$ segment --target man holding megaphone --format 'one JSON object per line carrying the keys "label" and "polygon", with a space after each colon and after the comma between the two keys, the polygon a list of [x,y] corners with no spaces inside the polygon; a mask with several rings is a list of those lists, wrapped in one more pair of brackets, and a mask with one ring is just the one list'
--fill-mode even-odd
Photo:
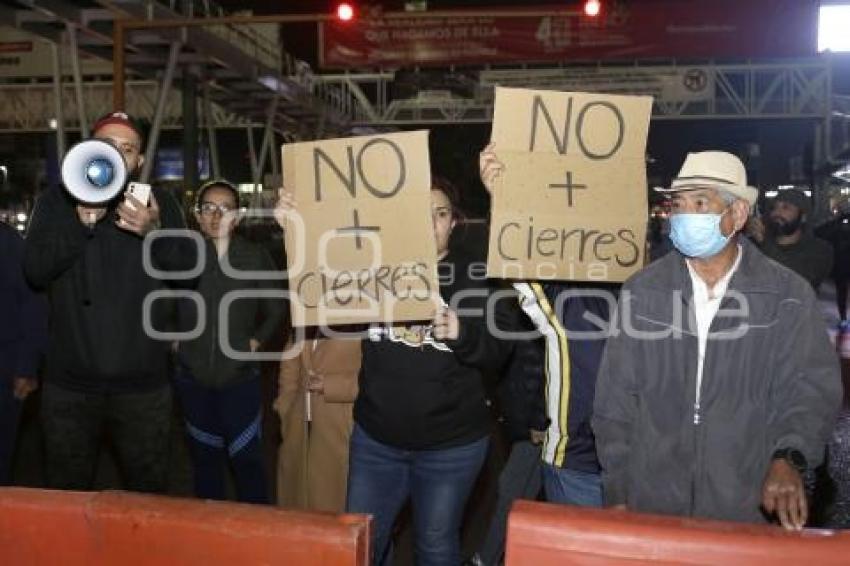
{"label": "man holding megaphone", "polygon": [[138,171],[143,162],[141,129],[123,112],[112,112],[99,119],[93,126],[93,139],[76,144],[62,160],[63,190],[48,189],[38,201],[27,237],[24,262],[26,275],[34,286],[47,288],[50,299],[50,343],[47,356],[41,410],[45,438],[46,474],[48,487],[83,490],[92,488],[103,433],[109,433],[128,490],[162,493],[166,487],[172,399],[167,377],[168,343],[154,339],[143,321],[162,331],[164,325],[163,301],[145,304],[145,299],[165,285],[155,273],[191,270],[197,258],[194,243],[187,238],[157,238],[150,244],[149,263],[156,271],[144,267],[144,238],[158,228],[185,229],[184,218],[175,199],[164,191],[130,183],[130,191],[125,191],[128,179]]}
{"label": "man holding megaphone", "polygon": [[[115,112],[105,116],[96,122],[93,139],[77,144],[63,159],[63,181],[71,194],[78,201],[77,212],[81,222],[89,227],[103,219],[107,212],[107,206],[124,188],[128,177],[139,170],[145,161],[141,151],[142,136],[125,113]],[[126,202],[117,205],[115,222],[119,227],[142,236],[159,225],[160,212],[156,197],[151,197],[149,206],[139,201],[138,195],[126,195]]]}

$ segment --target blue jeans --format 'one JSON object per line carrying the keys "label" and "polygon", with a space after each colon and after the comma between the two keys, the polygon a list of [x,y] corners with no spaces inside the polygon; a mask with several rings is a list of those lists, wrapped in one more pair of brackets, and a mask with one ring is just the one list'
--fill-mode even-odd
{"label": "blue jeans", "polygon": [[460,562],[460,529],[466,502],[487,454],[489,442],[488,437],[457,447],[433,450],[404,450],[383,444],[370,437],[359,425],[355,425],[351,439],[348,488],[346,512],[370,514],[373,518],[373,565],[381,566],[386,559],[392,528],[397,515],[409,496],[412,500],[416,562],[420,566],[457,566]]}
{"label": "blue jeans", "polygon": [[187,367],[178,365],[174,378],[175,389],[182,407],[186,424],[191,457],[193,465],[195,495],[201,498],[221,500],[226,499],[225,476],[227,464],[231,465],[238,501],[249,503],[270,503],[260,434],[262,423],[260,372],[252,370],[253,377],[219,389],[204,386],[198,382]]}
{"label": "blue jeans", "polygon": [[543,482],[547,501],[555,503],[594,507],[601,507],[603,503],[601,475],[564,468],[560,468],[544,462],[543,467]]}

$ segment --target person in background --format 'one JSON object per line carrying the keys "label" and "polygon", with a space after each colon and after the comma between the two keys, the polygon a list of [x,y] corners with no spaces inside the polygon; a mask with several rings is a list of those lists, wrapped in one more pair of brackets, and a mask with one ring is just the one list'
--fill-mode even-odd
{"label": "person in background", "polygon": [[752,218],[748,224],[750,233],[765,255],[797,273],[809,282],[816,292],[832,270],[833,260],[833,251],[829,243],[814,235],[808,222],[811,211],[811,200],[801,189],[786,189],[778,192],[777,196],[769,202],[769,211],[764,222],[759,218]]}
{"label": "person in background", "polygon": [[[464,565],[475,566],[500,565],[504,556],[507,531],[507,520],[511,507],[517,499],[536,500],[543,488],[541,448],[549,424],[546,414],[543,376],[545,372],[544,341],[540,338],[516,342],[510,362],[499,382],[497,392],[501,423],[504,435],[510,444],[509,456],[499,475],[496,506],[484,539],[476,552]],[[528,323],[523,330],[532,331],[532,326]]]}
{"label": "person in background", "polygon": [[[196,338],[179,342],[174,380],[175,387],[185,420],[194,474],[194,489],[198,498],[225,499],[225,475],[228,463],[232,467],[237,498],[240,502],[269,503],[269,491],[260,436],[262,422],[261,377],[259,362],[250,360],[250,355],[258,351],[273,337],[283,319],[283,302],[278,298],[262,298],[257,295],[276,288],[271,280],[257,278],[252,272],[274,273],[277,269],[265,249],[234,234],[239,221],[240,208],[237,189],[226,180],[215,180],[202,185],[197,194],[194,215],[205,243],[205,267],[196,285],[205,307],[207,323]],[[195,302],[186,300],[179,303],[178,320],[181,329],[195,328],[200,316]],[[221,303],[238,297],[220,317]],[[237,296],[247,290],[248,296]]]}
{"label": "person in background", "polygon": [[291,344],[289,348],[299,348],[298,356],[284,361],[281,366],[278,396],[275,402],[275,408],[280,416],[282,445],[279,451],[278,466],[278,504],[284,507],[338,513],[345,510],[350,438],[353,428],[353,405],[357,396],[362,347],[360,339],[324,338],[314,329],[310,329],[312,334],[299,344]]}
{"label": "person in background", "polygon": [[848,287],[850,287],[850,201],[845,201],[840,207],[836,217],[817,229],[816,234],[831,244],[833,251],[833,266],[832,277],[836,287],[836,301],[841,329],[845,332],[850,331],[850,325],[847,318],[847,307]]}
{"label": "person in background", "polygon": [[[197,261],[196,244],[184,237],[159,237],[150,244],[150,263],[160,274],[146,269],[144,239],[159,229],[186,229],[181,209],[171,194],[154,187],[147,207],[129,194],[97,207],[77,202],[64,190],[58,187],[49,189],[38,199],[27,235],[24,254],[24,270],[29,281],[36,288],[46,289],[50,300],[50,330],[42,396],[41,417],[44,431],[47,487],[82,490],[92,489],[99,452],[105,432],[111,438],[127,489],[144,492],[166,491],[173,398],[168,380],[169,342],[156,340],[150,330],[166,328],[166,301],[156,301],[150,308],[151,329],[144,324],[146,299],[163,288],[169,273],[191,270]],[[131,177],[136,176],[143,162],[141,131],[124,112],[113,112],[100,118],[92,127],[93,137],[113,143],[122,154]]]}
{"label": "person in background", "polygon": [[0,327],[0,486],[10,485],[12,477],[12,463],[22,404],[38,386],[37,376],[41,358],[46,348],[47,334],[47,305],[44,297],[31,289],[24,277],[23,266],[24,239],[10,226],[0,221],[0,310],[3,314],[3,323]]}
{"label": "person in background", "polygon": [[[504,473],[527,470],[532,464],[526,459],[536,453],[546,499],[552,503],[600,507],[603,501],[602,484],[593,431],[590,424],[598,370],[608,329],[599,327],[595,321],[608,323],[610,304],[616,302],[616,288],[612,286],[591,286],[582,283],[551,281],[514,281],[513,286],[518,293],[519,306],[525,315],[524,325],[529,325],[543,337],[544,349],[535,351],[533,344],[516,344],[517,354],[526,360],[522,365],[511,369],[520,374],[509,376],[523,384],[527,405],[531,443],[536,449],[524,444],[516,444]],[[504,172],[504,164],[498,159],[495,144],[490,144],[480,153],[479,168],[482,184],[491,194],[497,180]],[[490,546],[484,548],[471,562],[480,564],[499,563]],[[504,477],[505,485],[517,485]],[[542,358],[534,362],[534,353]]]}
{"label": "person in background", "polygon": [[[340,513],[344,511],[347,490],[350,437],[353,429],[353,404],[358,392],[358,378],[361,364],[362,346],[358,327],[338,327],[333,330],[342,334],[353,335],[353,339],[324,337],[316,327],[308,329],[304,337],[288,344],[287,351],[298,352],[293,357],[283,361],[280,369],[278,393],[274,406],[280,418],[282,444],[279,451],[277,484],[278,504],[285,507]],[[278,202],[274,212],[280,226],[284,227],[286,215],[295,208],[295,201],[291,194],[280,188]]]}

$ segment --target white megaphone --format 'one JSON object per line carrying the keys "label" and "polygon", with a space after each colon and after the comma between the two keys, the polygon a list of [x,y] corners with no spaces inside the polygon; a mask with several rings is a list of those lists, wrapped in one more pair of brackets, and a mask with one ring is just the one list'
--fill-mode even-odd
{"label": "white megaphone", "polygon": [[122,190],[127,182],[128,174],[126,163],[120,151],[112,144],[103,140],[91,139],[76,144],[64,156],[61,167],[62,182],[70,194],[77,200],[87,204],[103,204],[115,198]]}

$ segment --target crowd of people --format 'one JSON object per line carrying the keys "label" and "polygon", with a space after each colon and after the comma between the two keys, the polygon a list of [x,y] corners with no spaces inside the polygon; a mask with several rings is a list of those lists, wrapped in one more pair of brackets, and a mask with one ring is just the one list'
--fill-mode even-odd
{"label": "crowd of people", "polygon": [[[128,196],[98,207],[79,203],[58,187],[40,197],[25,240],[0,225],[0,296],[9,322],[0,329],[0,483],[7,483],[21,402],[40,384],[47,487],[91,490],[104,434],[115,448],[126,489],[165,493],[174,398],[183,417],[197,497],[226,499],[226,470],[231,469],[237,501],[269,505],[273,490],[283,507],[371,514],[374,564],[392,563],[394,525],[405,502],[411,502],[416,562],[423,565],[500,564],[504,547],[507,514],[513,500],[542,498],[554,503],[758,523],[776,522],[795,531],[806,525],[812,500],[810,477],[821,462],[842,401],[841,370],[814,293],[830,274],[841,280],[847,263],[812,231],[808,197],[799,191],[783,191],[763,219],[752,217],[759,190],[748,186],[743,163],[728,152],[689,153],[674,181],[661,192],[670,204],[670,250],[621,285],[553,281],[493,281],[471,276],[470,259],[450,246],[451,234],[463,218],[457,187],[435,175],[430,200],[443,303],[431,322],[338,329],[332,336],[312,327],[288,345],[299,353],[281,362],[274,406],[282,430],[276,490],[270,489],[261,442],[263,412],[260,364],[249,354],[263,351],[284,323],[285,302],[273,292],[285,282],[258,275],[276,269],[267,249],[239,235],[239,193],[229,181],[214,180],[197,189],[188,224],[173,195],[154,187],[148,207]],[[460,536],[467,502],[487,456],[494,432],[494,403],[511,449],[499,479],[497,503],[486,535],[473,556],[461,556]],[[142,132],[127,115],[115,112],[98,120],[92,135],[116,145],[132,172],[142,166]],[[492,144],[483,150],[479,162],[482,185],[490,191],[505,170]],[[280,220],[299,206],[285,187],[274,215]],[[487,318],[451,308],[455,295],[471,289],[462,311],[489,313]],[[157,234],[160,229],[195,231],[195,239]],[[229,301],[229,317],[218,317],[222,304]],[[495,400],[485,385],[495,378]],[[845,279],[840,308],[844,320]]]}

